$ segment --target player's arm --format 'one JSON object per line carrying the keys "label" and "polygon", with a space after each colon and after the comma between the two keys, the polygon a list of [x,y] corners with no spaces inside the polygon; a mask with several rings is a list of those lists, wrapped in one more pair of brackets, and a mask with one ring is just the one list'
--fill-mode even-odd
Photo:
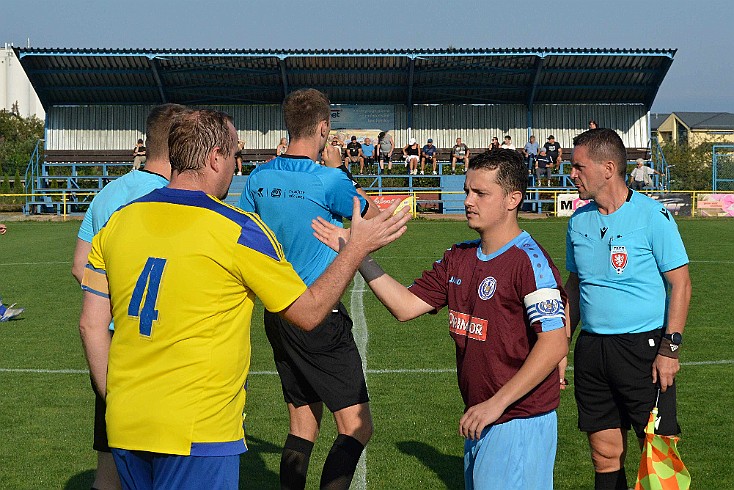
{"label": "player's arm", "polygon": [[[359,272],[380,301],[398,321],[407,321],[434,310],[432,306],[416,296],[406,287],[384,272],[374,259],[368,256],[360,263]],[[350,230],[344,229],[318,217],[312,224],[315,236],[321,241],[336,251],[344,248],[350,239]]]}
{"label": "player's arm", "polygon": [[77,238],[77,240],[73,258],[72,269],[72,274],[80,285],[81,284],[88,259],[89,252],[91,251],[92,245],[90,242]]}
{"label": "player's arm", "polygon": [[86,290],[84,294],[81,317],[79,322],[80,334],[91,376],[94,384],[100,396],[104,397],[106,392],[106,378],[109,352],[111,339],[109,331],[109,326],[111,319],[110,298]]}
{"label": "player's arm", "polygon": [[568,353],[568,344],[565,329],[561,327],[553,330],[538,333],[538,340],[531,350],[526,360],[516,374],[491,398],[468,409],[460,420],[460,434],[467,439],[478,439],[483,429],[498,419],[510,405],[525,395],[547,377],[556,367],[560,361]]}
{"label": "player's arm", "polygon": [[[671,334],[676,332],[682,334],[686,323],[692,289],[688,265],[685,265],[664,273],[664,277],[670,286],[670,295],[668,308],[667,329],[666,333]],[[652,373],[653,383],[659,382],[662,391],[664,392],[671,386],[680,367],[678,358],[673,358],[658,354],[653,364]]]}
{"label": "player's arm", "polygon": [[320,324],[326,316],[338,302],[351,281],[360,264],[368,254],[379,249],[400,237],[408,229],[405,225],[410,218],[410,214],[404,209],[393,215],[400,203],[395,203],[372,219],[363,219],[359,214],[360,201],[355,197],[353,201],[353,213],[350,240],[322,275],[300,296],[289,306],[279,313],[287,320],[305,330],[311,330]]}

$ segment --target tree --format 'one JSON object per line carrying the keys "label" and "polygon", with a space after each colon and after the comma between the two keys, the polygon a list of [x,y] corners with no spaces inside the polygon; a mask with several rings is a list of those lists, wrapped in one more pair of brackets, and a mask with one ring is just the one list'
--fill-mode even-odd
{"label": "tree", "polygon": [[710,190],[712,186],[712,147],[714,143],[701,143],[693,148],[686,143],[679,144],[667,143],[662,148],[667,164],[671,166],[670,173],[671,178],[670,187],[674,190]]}
{"label": "tree", "polygon": [[25,118],[2,109],[0,113],[0,166],[5,173],[14,174],[15,172],[24,173],[36,144],[39,139],[43,138],[44,125],[42,121],[36,117]]}

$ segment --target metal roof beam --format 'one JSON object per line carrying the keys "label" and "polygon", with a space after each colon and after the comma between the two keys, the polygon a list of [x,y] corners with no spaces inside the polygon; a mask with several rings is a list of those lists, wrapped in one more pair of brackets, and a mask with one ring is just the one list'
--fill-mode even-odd
{"label": "metal roof beam", "polygon": [[628,68],[545,68],[543,73],[556,74],[577,73],[600,74],[634,74],[638,73],[647,74],[653,74],[658,72],[658,69],[646,68],[637,68],[632,67]]}
{"label": "metal roof beam", "polygon": [[288,71],[287,73],[285,59],[281,58],[279,61],[279,65],[282,85],[283,91],[283,98],[285,99],[289,92],[288,75]]}
{"label": "metal roof beam", "polygon": [[[408,78],[407,95],[407,99],[406,104],[410,111],[413,101],[413,88],[414,84],[415,64],[415,58],[411,58],[409,63]],[[411,127],[412,121],[410,121],[412,118],[412,113],[409,113],[409,123],[409,127]]]}
{"label": "metal roof beam", "polygon": [[536,61],[535,68],[535,72],[530,89],[528,93],[528,97],[526,103],[528,110],[531,110],[537,91],[538,87],[538,83],[540,79],[543,69],[544,61],[544,57],[539,56]]}
{"label": "metal roof beam", "polygon": [[166,103],[167,99],[164,88],[163,84],[159,75],[158,68],[158,64],[155,59],[149,58],[149,63],[153,76],[158,88],[159,96],[160,94],[161,103]]}

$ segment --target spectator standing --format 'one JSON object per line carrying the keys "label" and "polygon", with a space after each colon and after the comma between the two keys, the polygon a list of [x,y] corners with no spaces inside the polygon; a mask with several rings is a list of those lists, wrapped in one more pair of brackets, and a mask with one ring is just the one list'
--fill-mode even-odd
{"label": "spectator standing", "polygon": [[388,174],[392,168],[392,153],[395,147],[392,135],[387,131],[379,133],[378,137],[379,157],[380,172],[384,170],[383,164],[387,163],[388,167]]}
{"label": "spectator standing", "polygon": [[541,148],[539,156],[536,159],[535,165],[536,181],[536,186],[542,186],[542,177],[545,176],[546,178],[546,183],[549,188],[551,185],[551,179],[553,166],[553,162],[551,158],[547,156],[545,148]]}
{"label": "spectator standing", "polygon": [[456,139],[456,144],[452,148],[451,172],[454,174],[456,173],[456,165],[457,161],[462,161],[464,165],[464,171],[468,170],[469,164],[470,152],[466,144],[463,143],[460,137]]}
{"label": "spectator standing", "polygon": [[363,170],[364,164],[364,160],[362,152],[362,145],[357,141],[357,137],[353,135],[351,138],[350,142],[346,147],[346,156],[344,162],[347,168],[351,170],[351,165],[354,164],[359,163],[359,173],[361,174]]}
{"label": "spectator standing", "polygon": [[651,176],[656,174],[661,175],[661,173],[645,165],[645,160],[639,157],[636,161],[636,166],[629,175],[629,184],[632,189],[639,191],[646,187],[651,187],[652,183]]}
{"label": "spectator standing", "polygon": [[433,145],[433,139],[428,137],[427,144],[423,146],[421,153],[421,167],[420,174],[424,176],[425,166],[427,161],[430,161],[432,164],[432,174],[437,176],[437,147]]}
{"label": "spectator standing", "polygon": [[[560,399],[558,364],[568,351],[564,309],[565,299],[559,272],[547,252],[527,233],[520,229],[517,217],[527,186],[526,166],[516,151],[498,150],[473,157],[465,181],[467,226],[479,233],[478,239],[454,245],[407,289],[387,274],[369,257],[360,268],[360,272],[378,298],[399,321],[406,321],[448,306],[448,331],[455,343],[459,387],[466,409],[459,423],[459,431],[464,438],[464,475],[466,488],[552,489],[554,464],[557,444],[557,409]],[[314,227],[318,236],[335,247],[337,242],[335,235],[346,233],[322,219]]]}
{"label": "spectator standing", "polygon": [[364,141],[362,144],[362,153],[363,159],[360,168],[360,173],[364,173],[364,165],[373,166],[375,162],[374,154],[375,156],[375,147],[372,143],[370,137],[365,137]]}
{"label": "spectator standing", "polygon": [[[283,256],[282,248],[258,216],[232,209],[221,202],[231,185],[237,134],[230,117],[220,112],[204,109],[180,115],[173,122],[169,139],[172,178],[168,187],[156,190],[116,212],[95,237],[82,283],[85,293],[79,328],[93,379],[100,393],[107,393],[107,425],[117,467],[127,488],[238,488],[240,454],[246,451],[242,421],[250,354],[250,322],[256,294],[269,311],[279,312],[287,319],[305,330],[313,330],[330,312],[369,250],[392,241],[404,231],[405,212],[392,217],[383,212],[377,219],[367,221],[355,216],[351,240],[322,276],[307,288]],[[111,345],[107,331],[111,308],[117,329]],[[320,134],[322,147],[328,131]]]}
{"label": "spectator standing", "polygon": [[[369,400],[360,355],[351,331],[352,323],[344,306],[337,298],[331,304],[334,312],[313,332],[304,335],[299,329],[272,313],[266,312],[264,322],[267,335],[272,348],[290,418],[290,429],[281,454],[280,477],[281,488],[304,488],[312,449],[319,432],[324,405],[333,413],[338,433],[324,465],[321,477],[321,488],[348,488],[360,456],[373,431]],[[353,199],[359,192],[345,171],[317,166],[313,163],[322,149],[330,128],[330,107],[328,98],[315,89],[293,91],[283,102],[284,121],[290,138],[288,153],[252,171],[238,204],[244,210],[256,212],[272,230],[282,245],[286,257],[306,284],[312,284],[334,259],[336,253],[313,237],[311,223],[317,216],[340,225],[342,218],[356,220],[360,211],[366,218],[377,213],[377,207],[360,197],[361,210],[354,210]],[[330,148],[325,148],[323,157],[328,167],[339,167],[340,160]],[[282,198],[269,192],[258,192],[261,187],[287,189],[290,197]]]}
{"label": "spectator standing", "polygon": [[[109,183],[94,197],[86,212],[79,230],[72,265],[72,274],[80,284],[82,281],[93,239],[107,222],[115,211],[126,204],[168,184],[171,174],[168,145],[168,135],[173,118],[189,109],[177,104],[165,104],[152,108],[146,120],[146,132],[150,159],[145,168],[138,172],[131,172]],[[120,482],[108,442],[105,420],[106,406],[103,393],[99,393],[94,386],[95,402],[93,448],[97,453],[97,468],[93,488],[106,489],[120,488]],[[110,325],[110,336],[114,325]]]}
{"label": "spectator standing", "polygon": [[534,135],[531,135],[528,142],[525,145],[523,149],[523,155],[525,156],[528,172],[530,175],[535,167],[535,161],[537,157],[538,153],[539,146]]}
{"label": "spectator standing", "polygon": [[[4,322],[17,317],[24,312],[24,308],[15,308],[15,303],[8,306],[3,305],[0,298],[0,322]],[[5,235],[7,231],[7,227],[4,223],[0,223],[0,236]]]}
{"label": "spectator standing", "polygon": [[413,175],[417,175],[417,168],[420,158],[420,152],[421,150],[415,138],[410,138],[408,145],[405,146],[402,151],[405,161],[408,174]]}
{"label": "spectator standing", "polygon": [[238,140],[237,145],[237,150],[235,154],[236,166],[236,171],[238,176],[241,176],[242,174],[243,153],[245,146],[245,142],[242,140]]}
{"label": "spectator standing", "polygon": [[611,129],[593,129],[575,137],[571,176],[579,191],[580,199],[593,200],[575,212],[569,221],[566,242],[566,267],[570,273],[566,285],[569,301],[570,328],[581,322],[581,330],[575,346],[574,359],[575,395],[578,407],[578,428],[587,433],[594,467],[596,489],[628,489],[624,467],[627,445],[627,433],[631,426],[642,443],[650,412],[657,401],[659,417],[656,423],[656,434],[673,435],[679,433],[675,407],[675,377],[680,367],[678,359],[691,296],[688,258],[675,221],[664,205],[626,187],[625,177],[627,164],[626,149],[620,137]]}
{"label": "spectator standing", "polygon": [[501,146],[501,148],[505,149],[516,150],[516,148],[512,141],[512,140],[511,136],[507,135],[506,135],[503,142]]}
{"label": "spectator standing", "polygon": [[137,143],[133,151],[134,160],[133,161],[133,170],[138,170],[143,165],[145,165],[146,161],[147,152],[146,148],[142,139],[138,139]]}

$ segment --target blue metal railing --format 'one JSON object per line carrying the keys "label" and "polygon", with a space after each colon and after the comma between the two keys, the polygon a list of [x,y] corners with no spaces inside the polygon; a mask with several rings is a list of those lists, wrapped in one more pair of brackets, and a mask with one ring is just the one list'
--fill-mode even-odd
{"label": "blue metal railing", "polygon": [[30,203],[33,198],[32,195],[41,185],[40,170],[41,172],[41,156],[44,145],[44,139],[39,139],[36,143],[35,147],[32,153],[27,167],[25,173],[25,181],[26,191],[25,204],[23,207],[23,211],[26,215],[30,213]]}
{"label": "blue metal railing", "polygon": [[668,164],[665,158],[665,155],[659,142],[657,137],[651,137],[651,158],[654,170],[656,170],[663,175],[662,190],[670,190],[670,185],[671,181],[670,176],[670,169],[675,166]]}

